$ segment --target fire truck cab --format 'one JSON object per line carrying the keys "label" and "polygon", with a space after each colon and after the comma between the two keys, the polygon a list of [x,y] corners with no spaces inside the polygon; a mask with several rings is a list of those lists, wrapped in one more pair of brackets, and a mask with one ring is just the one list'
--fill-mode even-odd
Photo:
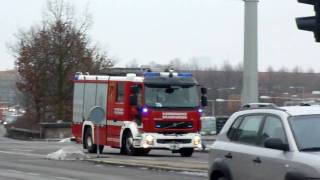
{"label": "fire truck cab", "polygon": [[[171,72],[144,72],[141,77],[129,72],[124,76],[106,76],[75,74],[74,84],[73,119],[72,132],[77,142],[82,143],[84,149],[91,153],[102,151],[104,146],[109,146],[113,148],[119,148],[122,154],[133,155],[145,155],[152,149],[166,149],[170,150],[174,153],[180,153],[182,157],[191,157],[195,148],[201,148],[201,138],[199,132],[201,128],[200,118],[202,110],[202,107],[206,105],[207,101],[205,96],[206,92],[206,88],[201,88],[201,98],[199,98],[199,85],[191,73],[178,73],[170,71]],[[88,119],[90,109],[96,106],[102,107],[106,113],[103,123],[96,125]],[[95,138],[99,127],[99,138]]]}

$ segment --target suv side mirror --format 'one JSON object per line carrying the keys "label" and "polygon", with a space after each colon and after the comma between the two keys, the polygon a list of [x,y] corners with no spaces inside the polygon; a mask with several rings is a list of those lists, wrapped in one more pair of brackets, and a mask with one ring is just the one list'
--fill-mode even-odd
{"label": "suv side mirror", "polygon": [[208,105],[208,101],[206,96],[202,95],[204,96],[201,96],[201,106],[204,107]]}
{"label": "suv side mirror", "polygon": [[134,95],[130,95],[130,105],[133,106],[137,106],[138,104],[138,98],[137,94],[132,94]]}
{"label": "suv side mirror", "polygon": [[277,149],[275,150],[289,151],[289,145],[285,143],[279,138],[267,138],[264,143],[264,145],[266,148]]}

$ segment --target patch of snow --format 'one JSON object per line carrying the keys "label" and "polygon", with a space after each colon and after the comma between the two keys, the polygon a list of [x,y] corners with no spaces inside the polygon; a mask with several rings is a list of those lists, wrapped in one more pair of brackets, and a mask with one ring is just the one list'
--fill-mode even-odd
{"label": "patch of snow", "polygon": [[59,160],[83,160],[89,158],[89,156],[85,154],[82,150],[77,147],[73,146],[69,146],[61,149],[53,153],[47,155],[46,159]]}
{"label": "patch of snow", "polygon": [[72,138],[66,138],[61,140],[60,139],[59,143],[67,143],[72,142],[71,139]]}
{"label": "patch of snow", "polygon": [[208,177],[208,174],[207,173],[199,172],[194,172],[184,171],[179,173],[181,173],[181,174],[193,176]]}

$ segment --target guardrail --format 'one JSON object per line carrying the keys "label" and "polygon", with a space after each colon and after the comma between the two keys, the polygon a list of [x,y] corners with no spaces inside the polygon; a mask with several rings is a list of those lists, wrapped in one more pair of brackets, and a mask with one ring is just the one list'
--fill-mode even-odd
{"label": "guardrail", "polygon": [[25,139],[30,139],[39,138],[40,136],[40,131],[33,130],[20,128],[10,127],[6,127],[6,136],[11,138],[20,139],[27,140]]}

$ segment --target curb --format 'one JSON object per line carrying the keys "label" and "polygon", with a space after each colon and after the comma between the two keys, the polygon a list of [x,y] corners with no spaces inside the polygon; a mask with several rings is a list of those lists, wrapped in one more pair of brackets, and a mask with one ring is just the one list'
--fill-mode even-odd
{"label": "curb", "polygon": [[163,163],[164,164],[148,164],[141,162],[127,162],[115,160],[109,160],[104,158],[103,160],[95,159],[86,159],[85,161],[103,164],[114,165],[122,166],[135,167],[140,167],[152,169],[156,170],[171,171],[177,171],[182,172],[186,171],[188,172],[203,173],[207,173],[209,169],[205,168],[199,168],[197,169],[193,168],[177,167],[171,166],[167,164]]}

